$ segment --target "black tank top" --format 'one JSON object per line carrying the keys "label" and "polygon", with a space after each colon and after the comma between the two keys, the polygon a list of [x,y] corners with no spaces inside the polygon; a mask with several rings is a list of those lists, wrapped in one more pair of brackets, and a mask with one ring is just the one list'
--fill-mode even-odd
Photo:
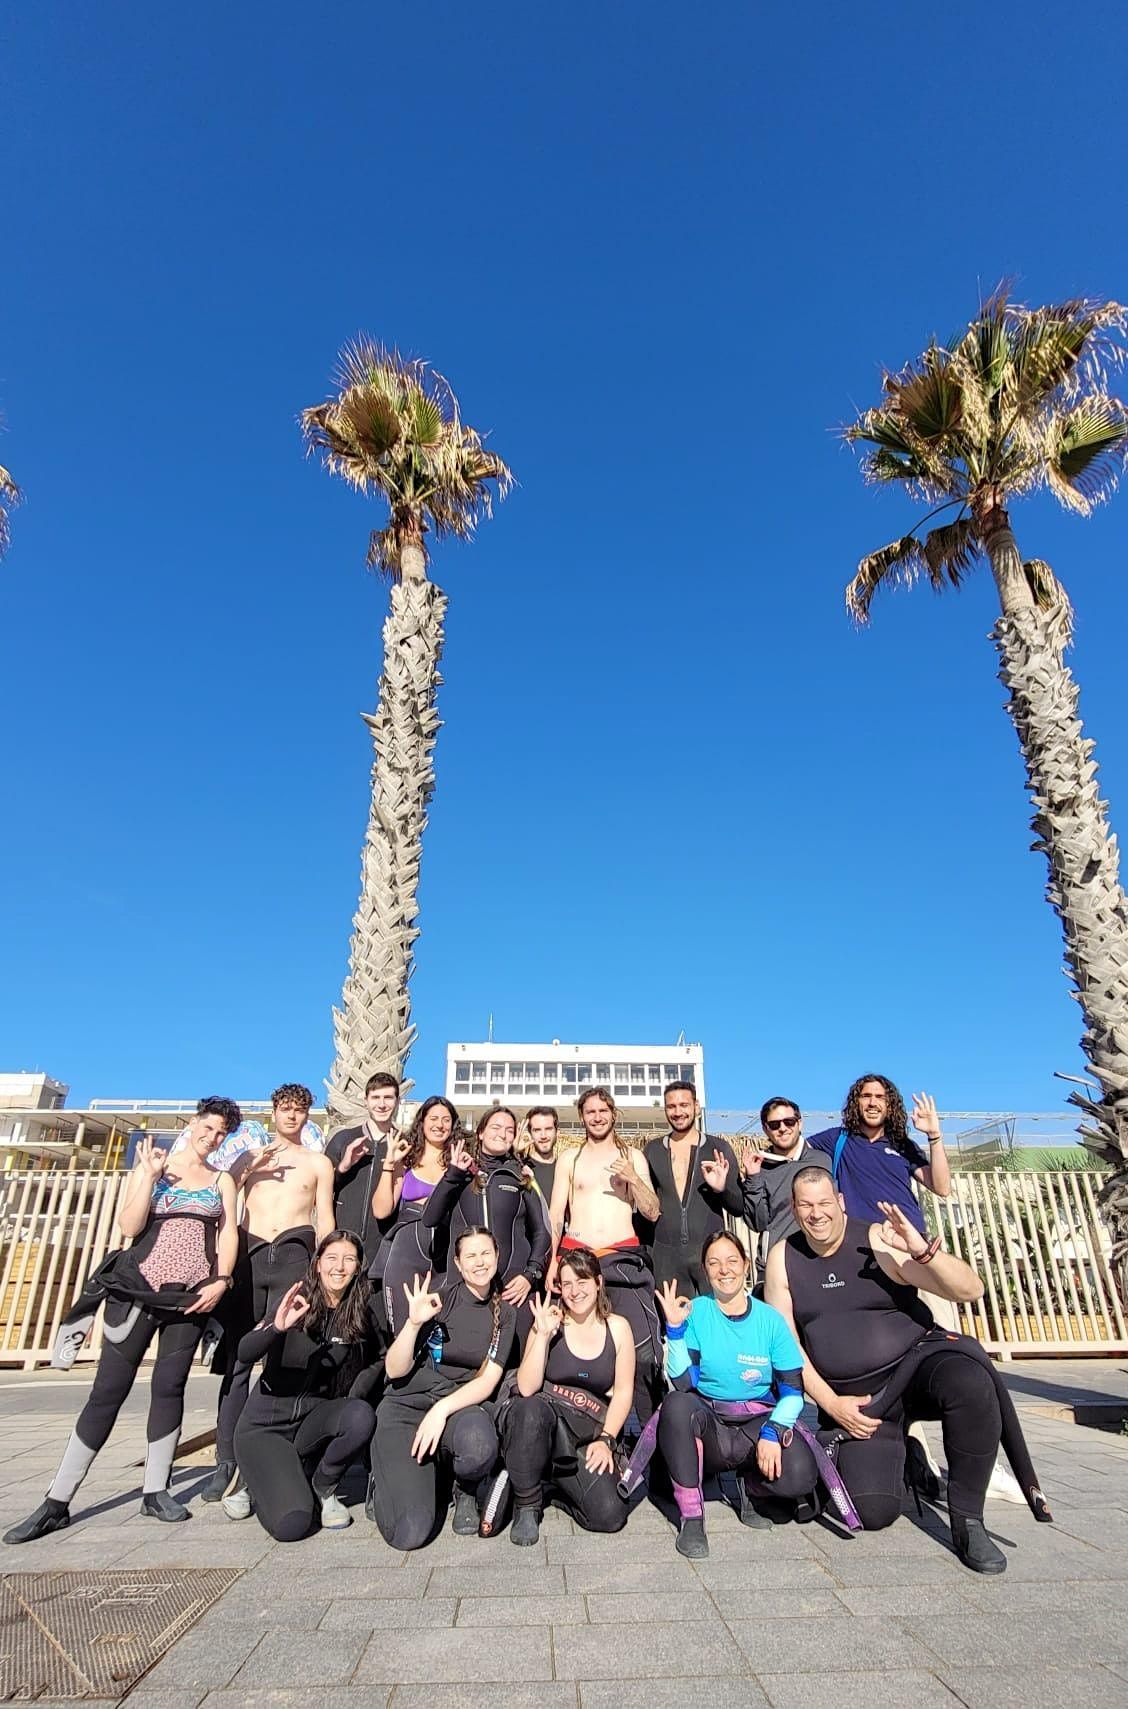
{"label": "black tank top", "polygon": [[615,1374],[616,1350],[610,1329],[605,1325],[604,1346],[595,1357],[581,1357],[568,1347],[563,1328],[553,1341],[545,1365],[545,1380],[566,1387],[579,1389],[602,1401],[607,1399],[613,1387]]}
{"label": "black tank top", "polygon": [[868,1221],[848,1217],[844,1241],[831,1257],[818,1257],[800,1232],[785,1242],[786,1271],[796,1324],[806,1352],[823,1378],[842,1392],[862,1392],[869,1380],[887,1374],[935,1321],[915,1289],[888,1278],[870,1248]]}

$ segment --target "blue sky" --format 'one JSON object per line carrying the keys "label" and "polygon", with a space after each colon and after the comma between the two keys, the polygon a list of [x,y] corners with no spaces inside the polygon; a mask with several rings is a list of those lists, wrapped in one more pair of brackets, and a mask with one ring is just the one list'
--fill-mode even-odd
{"label": "blue sky", "polygon": [[[829,1108],[860,1069],[877,1067],[955,1109],[1054,1108],[1080,1059],[1078,1033],[994,660],[989,579],[941,601],[922,589],[880,602],[867,634],[846,622],[841,593],[859,555],[901,530],[901,501],[868,493],[832,429],[875,397],[880,373],[957,328],[1003,274],[1028,301],[1127,291],[1121,74],[1128,42],[1124,9],[1097,0],[1070,37],[1045,4],[677,9],[664,3],[568,8],[203,3],[180,13],[43,1],[9,13],[0,47],[5,259],[0,270],[0,456],[27,489],[0,578],[3,649],[0,1068],[44,1067],[87,1096],[260,1095],[285,1077],[319,1086],[329,1064],[366,812],[369,751],[359,712],[373,704],[386,595],[363,565],[377,510],[303,459],[296,413],[325,395],[338,346],[360,328],[436,363],[521,484],[472,546],[439,549],[432,572],[450,595],[436,795],[425,849],[412,1072],[422,1091],[436,1087],[448,1038],[511,1039],[702,1040],[712,1104],[745,1107],[778,1090]],[[1081,523],[1038,499],[1013,513],[1021,548],[1053,562],[1078,607],[1075,667],[1116,825],[1128,796],[1128,744],[1121,695],[1128,499]]]}

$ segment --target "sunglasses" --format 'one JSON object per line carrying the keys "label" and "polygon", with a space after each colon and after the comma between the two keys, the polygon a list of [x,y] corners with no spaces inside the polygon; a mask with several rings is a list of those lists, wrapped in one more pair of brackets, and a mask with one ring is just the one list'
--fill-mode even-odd
{"label": "sunglasses", "polygon": [[764,1126],[768,1132],[776,1132],[799,1125],[800,1119],[797,1115],[786,1118],[771,1119],[764,1122]]}

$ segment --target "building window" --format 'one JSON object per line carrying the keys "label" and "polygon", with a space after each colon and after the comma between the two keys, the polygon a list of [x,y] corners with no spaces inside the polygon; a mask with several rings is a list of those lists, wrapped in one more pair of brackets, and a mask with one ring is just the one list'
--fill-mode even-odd
{"label": "building window", "polygon": [[611,1064],[601,1063],[595,1065],[595,1076],[597,1081],[608,1083],[612,1077]]}
{"label": "building window", "polygon": [[617,1097],[626,1097],[630,1095],[630,1089],[628,1083],[616,1083],[613,1088],[613,1094]]}
{"label": "building window", "polygon": [[469,1063],[457,1063],[455,1070],[455,1084],[459,1086],[464,1086],[469,1083],[470,1075]]}

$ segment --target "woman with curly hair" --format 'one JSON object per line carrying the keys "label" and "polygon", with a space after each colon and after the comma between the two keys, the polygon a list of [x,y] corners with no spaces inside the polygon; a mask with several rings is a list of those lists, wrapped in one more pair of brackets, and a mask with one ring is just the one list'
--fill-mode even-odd
{"label": "woman with curly hair", "polygon": [[452,1152],[464,1157],[461,1121],[455,1108],[444,1096],[430,1096],[421,1104],[407,1133],[390,1142],[372,1198],[372,1211],[383,1227],[384,1239],[370,1270],[373,1280],[382,1283],[389,1327],[395,1335],[404,1321],[404,1287],[413,1277],[430,1271],[440,1279],[446,1270],[447,1246],[445,1235],[435,1240],[435,1230],[423,1221],[428,1200],[452,1162]]}
{"label": "woman with curly hair", "polygon": [[484,1225],[494,1235],[499,1247],[498,1271],[504,1300],[518,1309],[518,1336],[523,1345],[532,1321],[529,1299],[533,1289],[542,1285],[551,1250],[551,1236],[546,1207],[523,1160],[514,1154],[519,1130],[515,1114],[507,1108],[493,1107],[478,1122],[468,1158],[453,1159],[426,1204],[422,1221],[445,1243],[469,1226]]}

